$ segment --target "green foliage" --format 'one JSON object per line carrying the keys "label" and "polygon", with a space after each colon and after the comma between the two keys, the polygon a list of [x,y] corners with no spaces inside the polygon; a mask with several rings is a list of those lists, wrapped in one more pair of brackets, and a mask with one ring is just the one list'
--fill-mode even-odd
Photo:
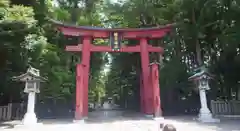
{"label": "green foliage", "polygon": [[[46,18],[50,18],[64,22],[79,25],[101,26],[108,27],[126,27],[130,28],[149,27],[170,23],[181,23],[173,31],[170,35],[161,40],[156,40],[149,42],[155,46],[163,46],[165,50],[163,62],[161,66],[160,75],[161,89],[166,90],[184,90],[186,96],[192,93],[192,86],[188,80],[190,74],[196,66],[206,65],[215,76],[211,84],[213,91],[220,91],[213,99],[219,96],[226,96],[227,99],[233,99],[231,93],[238,92],[239,88],[239,82],[240,66],[239,55],[240,21],[239,17],[240,9],[240,4],[238,0],[227,1],[211,0],[128,0],[118,3],[111,3],[111,1],[89,0],[58,0],[58,6],[54,6],[51,0],[39,0],[32,2],[27,1],[5,0],[0,0],[0,71],[1,85],[0,92],[3,101],[19,101],[21,97],[21,88],[15,83],[10,80],[11,76],[19,75],[25,71],[28,64],[40,69],[42,76],[48,78],[48,82],[43,84],[41,90],[40,99],[59,99],[68,101],[74,99],[75,89],[75,65],[80,62],[81,55],[70,53],[63,50],[66,44],[78,41],[74,38],[67,38],[57,31],[52,24],[46,21]],[[104,57],[106,53],[93,53],[91,59],[91,68],[89,90],[89,100],[92,102],[99,102],[106,97],[114,97],[121,101],[126,101],[138,97],[139,79],[139,75],[141,71],[140,62],[140,55],[136,53],[122,54],[111,54],[111,59],[106,61]],[[108,44],[102,40],[95,40],[93,44],[102,45]],[[103,72],[106,63],[110,65],[110,72],[106,73]],[[127,45],[134,45],[138,44],[137,40],[126,41]],[[153,53],[149,56],[151,60],[157,59],[159,55]],[[18,86],[18,90],[10,91]]]}
{"label": "green foliage", "polygon": [[0,5],[1,9],[3,7],[9,7],[9,2],[10,4],[9,0],[2,0],[0,1]]}
{"label": "green foliage", "polygon": [[34,25],[36,23],[36,19],[35,21],[34,16],[33,9],[29,7],[19,6],[13,6],[10,8],[6,8],[5,12],[4,13],[3,21],[6,22],[12,22],[16,21],[20,22],[25,23],[30,26]]}
{"label": "green foliage", "polygon": [[[21,96],[16,94],[22,94],[22,87],[17,86],[18,88],[17,92],[10,92],[6,93],[6,87],[10,88],[16,84],[9,79],[13,76],[19,75],[25,71],[28,64],[40,69],[41,75],[47,78],[49,82],[42,84],[41,93],[39,99],[50,99],[55,100],[59,99],[68,101],[74,99],[75,89],[75,65],[79,61],[75,59],[80,55],[73,55],[63,50],[68,41],[63,36],[56,32],[53,26],[45,22],[45,17],[50,17],[57,20],[64,21],[73,21],[73,17],[77,17],[70,8],[66,8],[62,9],[58,7],[53,6],[50,1],[37,1],[28,7],[24,2],[22,5],[9,5],[9,0],[2,0],[0,3],[1,11],[0,18],[0,40],[1,38],[0,52],[3,58],[1,64],[0,74],[3,79],[1,82],[2,87],[0,91],[5,93],[4,97],[9,100],[9,94],[15,94],[11,99],[14,101],[19,101]],[[83,7],[76,7],[86,15],[82,18],[81,16],[75,23],[87,25],[89,22],[90,14],[86,13],[87,8]],[[99,65],[92,70],[92,75],[99,74],[101,67],[102,58],[96,55],[94,55],[92,59],[98,61]],[[94,96],[99,99],[103,94],[94,90],[103,90],[98,88],[92,87],[94,88],[90,88],[90,93],[94,91]],[[91,20],[97,21],[92,24],[99,24],[98,16],[93,13],[88,12],[95,17]],[[103,84],[99,84],[99,80],[93,77],[93,83],[99,87],[103,87]],[[70,1],[77,4],[78,2]],[[70,61],[72,57],[74,61]],[[96,65],[93,62],[92,65]],[[98,96],[95,95],[97,92]]]}
{"label": "green foliage", "polygon": [[[17,99],[22,100],[18,98],[20,95],[20,87],[19,89],[15,89],[16,92],[11,93],[10,91],[16,87],[15,83],[11,82],[11,77],[14,76],[18,75],[26,69],[28,62],[28,51],[27,46],[25,42],[25,38],[30,32],[34,33],[34,30],[36,21],[33,16],[34,16],[33,10],[31,7],[17,6],[9,6],[10,1],[0,1],[1,5],[0,10],[4,11],[1,15],[0,20],[0,38],[1,42],[0,47],[1,60],[0,67],[0,76],[3,80],[0,83],[1,87],[0,91],[2,92],[2,101],[10,101],[8,100],[16,101]],[[16,94],[13,97],[12,94]]]}
{"label": "green foliage", "polygon": [[[233,97],[226,92],[232,91],[236,93],[239,89],[238,82],[239,81],[237,73],[238,69],[239,41],[238,43],[239,33],[239,19],[236,14],[240,13],[238,0],[234,0],[230,2],[213,0],[158,0],[154,1],[150,0],[128,0],[118,4],[106,3],[104,10],[108,17],[104,18],[106,23],[113,27],[148,27],[175,22],[179,24],[173,32],[168,38],[162,40],[162,44],[153,44],[159,46],[164,46],[165,50],[163,62],[160,75],[161,89],[164,90],[179,89],[187,91],[186,95],[192,92],[191,89],[194,89],[189,84],[188,78],[193,69],[202,64],[206,65],[211,71],[211,73],[216,74],[216,76],[211,84],[213,92],[219,90],[221,92],[212,98],[214,99],[218,96],[228,96],[229,100]],[[135,58],[131,59],[130,54],[122,58],[116,57],[114,62],[119,61],[117,65],[112,65],[112,73],[119,75],[114,76],[110,73],[110,78],[118,81],[114,81],[115,84],[109,86],[118,88],[120,84],[123,85],[124,81],[128,81],[128,83],[135,83],[136,79],[132,81],[126,76],[129,76],[131,71],[127,71],[126,74],[121,73],[123,69],[127,70],[124,60],[128,59],[128,65],[133,65],[135,70],[140,70],[139,65],[135,66]],[[151,55],[151,59],[156,58],[155,55]],[[116,66],[121,67],[115,70]],[[133,42],[129,42],[130,45]],[[118,85],[115,83],[121,83]]]}

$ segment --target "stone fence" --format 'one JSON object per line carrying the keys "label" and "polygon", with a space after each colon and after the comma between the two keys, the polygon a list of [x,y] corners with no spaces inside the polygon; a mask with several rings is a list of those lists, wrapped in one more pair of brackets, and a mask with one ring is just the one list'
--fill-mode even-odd
{"label": "stone fence", "polygon": [[[233,100],[231,101],[224,101],[218,100],[216,101],[212,100],[211,103],[211,110],[213,115],[216,116],[227,115],[234,116],[240,116],[240,101]],[[17,120],[22,119],[26,110],[26,104],[22,103],[9,103],[8,105],[0,106],[0,121]],[[38,106],[39,110],[43,111],[44,108],[45,110],[45,106],[41,108],[39,107]],[[40,111],[36,111],[40,113],[39,115],[41,116],[42,113]],[[44,115],[50,115],[44,112],[43,112]],[[58,109],[62,109],[60,108],[58,107]],[[55,111],[54,109],[53,111]],[[63,113],[62,111],[61,113]]]}
{"label": "stone fence", "polygon": [[230,115],[234,116],[235,115],[240,115],[240,101],[233,100],[231,101],[222,101],[218,100],[216,101],[212,100],[211,103],[211,110],[213,115],[216,116],[226,115]]}
{"label": "stone fence", "polygon": [[0,106],[0,121],[3,121],[16,120],[22,119],[24,112],[24,104],[20,103],[9,103],[9,104],[4,106]]}

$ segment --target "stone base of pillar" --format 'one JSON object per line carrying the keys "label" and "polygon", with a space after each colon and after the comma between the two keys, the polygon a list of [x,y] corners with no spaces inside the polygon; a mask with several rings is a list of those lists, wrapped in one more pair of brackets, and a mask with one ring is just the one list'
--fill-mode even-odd
{"label": "stone base of pillar", "polygon": [[82,118],[85,120],[88,119],[88,116],[86,116]]}
{"label": "stone base of pillar", "polygon": [[147,118],[153,118],[154,116],[153,115],[145,114],[144,116]]}
{"label": "stone base of pillar", "polygon": [[198,117],[198,121],[205,123],[211,123],[220,122],[220,120],[218,119],[213,118],[212,114],[211,113],[208,109],[201,109],[199,114]]}
{"label": "stone base of pillar", "polygon": [[85,120],[83,119],[79,120],[73,120],[73,123],[80,124],[84,124],[85,122]]}
{"label": "stone base of pillar", "polygon": [[164,117],[160,116],[152,118],[156,121],[160,121],[158,122],[164,121]]}
{"label": "stone base of pillar", "polygon": [[22,119],[23,125],[30,125],[31,126],[37,124],[37,118],[35,113],[26,113],[24,116],[23,121]]}

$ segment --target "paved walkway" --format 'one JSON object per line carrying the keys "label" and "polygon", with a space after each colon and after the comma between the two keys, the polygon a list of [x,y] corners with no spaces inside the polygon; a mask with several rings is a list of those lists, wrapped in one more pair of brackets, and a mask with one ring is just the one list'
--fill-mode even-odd
{"label": "paved walkway", "polygon": [[[70,119],[69,121],[65,120],[45,120],[41,122],[44,124],[40,124],[32,127],[28,127],[18,126],[14,128],[11,128],[14,126],[6,126],[4,127],[9,127],[9,129],[0,129],[2,131],[43,131],[47,130],[56,131],[79,131],[83,130],[90,131],[160,131],[159,127],[159,123],[163,121],[156,121],[142,117],[141,115],[134,113],[122,113],[118,112],[116,117],[113,113],[108,117],[100,115],[103,113],[93,113],[89,115],[89,119],[84,123],[73,123]],[[224,120],[220,123],[214,124],[205,124],[197,122],[192,120],[194,118],[188,117],[169,117],[164,120],[164,123],[172,124],[177,127],[177,131],[240,131],[240,120]],[[7,123],[10,125],[14,123],[15,122],[10,122],[12,123]]]}

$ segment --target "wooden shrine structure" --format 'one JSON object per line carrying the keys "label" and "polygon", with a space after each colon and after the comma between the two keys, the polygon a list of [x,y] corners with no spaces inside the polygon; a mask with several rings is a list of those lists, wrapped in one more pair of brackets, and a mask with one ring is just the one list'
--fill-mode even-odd
{"label": "wooden shrine structure", "polygon": [[[167,33],[171,31],[172,25],[168,25],[160,27],[148,28],[139,28],[135,29],[127,28],[114,28],[116,29],[94,27],[88,26],[79,26],[64,24],[57,21],[53,21],[57,27],[64,35],[71,36],[81,37],[81,41],[73,45],[66,46],[66,51],[77,52],[82,52],[81,58],[81,63],[77,64],[76,71],[76,104],[75,119],[80,120],[88,116],[88,92],[89,78],[90,62],[90,58],[91,52],[139,52],[141,56],[141,63],[142,71],[140,87],[141,105],[141,110],[144,114],[149,115],[153,115],[157,116],[161,114],[159,79],[159,68],[156,62],[150,65],[149,52],[155,52],[163,54],[164,50],[162,47],[155,47],[148,44],[148,39],[160,38],[164,37]],[[110,43],[109,46],[95,45],[92,44],[94,38],[109,39]],[[123,40],[128,40],[131,39],[135,39],[139,40],[139,44],[135,46],[123,46],[122,43]]]}

